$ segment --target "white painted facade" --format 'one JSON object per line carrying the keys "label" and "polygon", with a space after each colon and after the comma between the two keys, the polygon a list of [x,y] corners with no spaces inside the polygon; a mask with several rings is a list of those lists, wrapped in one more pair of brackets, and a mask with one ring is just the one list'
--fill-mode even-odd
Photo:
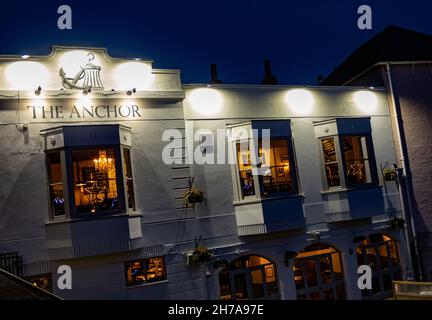
{"label": "white painted facade", "polygon": [[[15,56],[0,57],[0,156],[2,181],[0,185],[0,252],[17,252],[23,259],[25,277],[51,273],[54,293],[67,299],[220,299],[219,276],[223,265],[245,255],[263,256],[275,265],[279,299],[296,299],[297,293],[293,270],[293,257],[288,257],[287,252],[298,252],[316,242],[328,244],[341,252],[346,299],[361,299],[362,295],[357,286],[356,238],[382,233],[397,241],[402,275],[406,278],[410,268],[402,233],[399,229],[389,227],[390,221],[400,215],[399,192],[395,181],[383,182],[382,167],[396,162],[388,104],[382,89],[335,87],[303,87],[260,85],[181,85],[180,71],[152,69],[151,61],[112,59],[103,49],[56,47],[50,56],[22,58]],[[85,137],[86,127],[103,125],[119,125],[119,145],[126,145],[131,151],[136,210],[122,209],[116,214],[102,217],[82,218],[69,214],[59,219],[52,219],[49,186],[45,160],[48,149],[71,145],[78,146],[80,142],[68,140],[62,130],[69,126],[82,126],[83,145],[91,145],[92,131]],[[205,129],[217,136],[216,129],[230,130],[239,124],[272,126],[275,122],[284,123],[292,143],[297,191],[293,194],[277,198],[256,196],[248,201],[239,198],[237,169],[233,164],[205,164],[167,165],[162,160],[162,152],[169,142],[161,140],[164,130],[176,128],[184,133],[182,157],[190,160],[199,142],[189,139],[197,129]],[[319,139],[326,136],[352,133],[369,131],[373,144],[374,159],[371,164],[377,183],[367,188],[342,188],[326,190]],[[166,280],[127,287],[125,277],[125,261],[164,256],[166,268]],[[93,54],[92,63],[100,67],[100,77],[105,89],[83,94],[81,89],[63,89],[59,70],[63,67],[68,78],[73,78],[89,51]],[[287,104],[286,93],[295,89],[307,90],[313,98],[313,108],[306,114],[299,114]],[[200,238],[214,253],[212,260],[197,267],[186,265],[186,255],[194,249],[196,238]],[[206,196],[206,202],[196,204],[195,209],[184,207],[183,195],[187,191],[190,176]],[[58,265],[69,264],[73,272],[73,290],[59,290],[56,285]],[[376,99],[375,109],[365,112],[355,103],[354,94],[359,91],[372,91]],[[217,105],[208,111],[213,102],[195,105],[191,96],[202,87],[217,93]],[[74,52],[78,52],[78,62],[72,58]],[[227,139],[227,154],[232,146]],[[20,89],[20,81],[26,84],[26,88]],[[34,94],[40,85],[40,95]]]}

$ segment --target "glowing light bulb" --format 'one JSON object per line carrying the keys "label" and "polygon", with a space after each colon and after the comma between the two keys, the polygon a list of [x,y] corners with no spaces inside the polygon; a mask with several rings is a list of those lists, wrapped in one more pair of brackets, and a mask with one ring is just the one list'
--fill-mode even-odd
{"label": "glowing light bulb", "polygon": [[373,92],[369,91],[359,91],[355,93],[354,94],[354,101],[358,107],[360,109],[365,112],[371,112],[375,110],[377,106],[378,102],[376,95]]}
{"label": "glowing light bulb", "polygon": [[221,95],[217,90],[208,88],[200,88],[192,91],[188,97],[189,102],[190,102],[193,109],[197,112],[203,115],[213,115],[219,112],[222,108],[223,103],[223,99]]}
{"label": "glowing light bulb", "polygon": [[291,110],[295,113],[301,115],[305,115],[309,114],[313,110],[314,104],[314,98],[312,94],[308,90],[302,89],[292,89],[287,92],[285,96],[285,101]]}
{"label": "glowing light bulb", "polygon": [[40,86],[45,88],[48,77],[48,73],[45,67],[41,64],[37,62],[31,61],[19,61],[10,64],[5,71],[6,78],[11,86],[10,89],[19,90],[36,90]]}

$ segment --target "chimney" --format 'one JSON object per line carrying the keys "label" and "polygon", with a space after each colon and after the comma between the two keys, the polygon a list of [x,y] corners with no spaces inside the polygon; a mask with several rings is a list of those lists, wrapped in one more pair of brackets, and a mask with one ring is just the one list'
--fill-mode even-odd
{"label": "chimney", "polygon": [[271,73],[271,68],[270,61],[267,59],[265,59],[264,62],[264,67],[265,75],[263,79],[262,80],[262,84],[267,85],[277,85],[278,82],[276,77]]}
{"label": "chimney", "polygon": [[221,84],[222,82],[217,77],[217,68],[216,64],[210,64],[211,77],[210,84]]}

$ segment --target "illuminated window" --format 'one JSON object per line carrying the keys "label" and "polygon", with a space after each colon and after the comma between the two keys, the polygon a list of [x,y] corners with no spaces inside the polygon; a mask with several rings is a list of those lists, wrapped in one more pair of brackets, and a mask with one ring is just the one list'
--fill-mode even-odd
{"label": "illuminated window", "polygon": [[[345,136],[327,137],[320,140],[322,150],[323,162],[323,169],[327,187],[328,189],[341,187],[343,184],[340,172],[344,172],[343,178],[347,187],[352,187],[374,183],[371,167],[372,160],[369,158],[370,150],[369,136]],[[338,146],[340,146],[340,154],[338,151]]]}
{"label": "illuminated window", "polygon": [[294,279],[296,287],[298,300],[344,300],[346,296],[344,280],[344,276],[341,253],[334,248],[322,243],[316,243],[302,250],[294,259],[293,266]]}
{"label": "illuminated window", "polygon": [[362,290],[363,299],[381,299],[388,298],[393,296],[393,291],[392,282],[396,280],[401,280],[401,269],[397,243],[393,239],[383,234],[373,234],[362,241],[356,249],[358,265],[370,265],[372,272],[372,289],[368,289]]}
{"label": "illuminated window", "polygon": [[25,279],[33,285],[46,291],[52,292],[52,287],[51,274],[43,274],[41,275],[37,275],[26,277]]}
{"label": "illuminated window", "polygon": [[334,138],[321,139],[322,150],[324,159],[325,174],[327,181],[327,185],[329,188],[336,187],[340,186],[339,164],[337,158]]}
{"label": "illuminated window", "polygon": [[127,286],[134,286],[147,283],[151,283],[166,280],[166,270],[163,256],[152,258],[139,260],[127,262],[125,263],[126,277]]}
{"label": "illuminated window", "polygon": [[131,164],[131,157],[130,150],[126,148],[123,148],[124,164],[124,170],[123,172],[125,181],[127,198],[127,204],[129,209],[135,210],[135,204],[134,191],[133,178]]}
{"label": "illuminated window", "polygon": [[[262,183],[263,189],[261,193],[261,197],[266,197],[280,193],[291,193],[294,191],[293,184],[292,162],[287,139],[272,139],[270,142],[270,149],[266,150],[261,148],[259,150],[259,154],[261,166],[262,178]],[[270,159],[264,159],[267,154]]]}
{"label": "illuminated window", "polygon": [[95,213],[103,211],[115,210],[119,208],[116,167],[116,161],[114,149],[92,149],[88,150],[72,150],[72,159],[74,190],[75,206],[77,213]]}
{"label": "illuminated window", "polygon": [[256,166],[252,164],[251,156],[248,142],[237,143],[237,160],[239,171],[239,177],[241,190],[243,198],[255,195],[254,172],[258,172],[258,181],[261,186],[261,197],[268,197],[283,193],[293,193],[295,190],[293,164],[289,144],[289,140],[285,139],[270,139],[270,148],[263,148],[261,141],[259,141],[258,157]]}
{"label": "illuminated window", "polygon": [[341,138],[342,144],[341,146],[343,154],[345,171],[346,175],[347,185],[354,185],[371,183],[372,181],[368,154],[367,137],[365,136],[346,136]]}
{"label": "illuminated window", "polygon": [[230,263],[226,268],[222,270],[219,276],[220,300],[226,300],[265,299],[277,299],[279,293],[277,281],[276,267],[272,262],[263,257],[251,255],[239,258]]}
{"label": "illuminated window", "polygon": [[357,118],[355,119],[336,119],[319,122],[315,124],[315,133],[318,138],[322,159],[323,185],[324,189],[331,189],[351,187],[358,187],[376,184],[378,179],[375,164],[372,140],[370,118]]}
{"label": "illuminated window", "polygon": [[253,176],[252,171],[252,165],[249,147],[249,142],[247,141],[244,143],[237,143],[237,159],[239,168],[239,172],[240,186],[243,198],[250,196],[255,195],[255,189]]}
{"label": "illuminated window", "polygon": [[48,173],[50,193],[50,201],[52,213],[54,217],[66,215],[65,214],[64,185],[63,182],[61,162],[60,156],[60,152],[51,152],[47,154],[47,159]]}
{"label": "illuminated window", "polygon": [[133,212],[136,208],[134,190],[131,143],[131,133],[128,127],[116,125],[99,125],[95,126],[83,125],[56,127],[41,131],[44,141],[46,156],[47,175],[50,193],[50,203],[51,219],[71,219],[102,215],[109,215],[127,212]]}

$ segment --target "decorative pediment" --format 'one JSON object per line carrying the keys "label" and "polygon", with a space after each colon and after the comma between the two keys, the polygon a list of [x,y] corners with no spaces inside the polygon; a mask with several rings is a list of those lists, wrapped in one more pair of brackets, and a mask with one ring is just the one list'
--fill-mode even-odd
{"label": "decorative pediment", "polygon": [[90,91],[118,91],[181,90],[179,75],[179,70],[158,70],[152,68],[152,61],[133,58],[127,59],[111,58],[104,48],[88,48],[54,47],[49,56],[0,56],[0,90],[36,91],[39,87],[43,90]]}

